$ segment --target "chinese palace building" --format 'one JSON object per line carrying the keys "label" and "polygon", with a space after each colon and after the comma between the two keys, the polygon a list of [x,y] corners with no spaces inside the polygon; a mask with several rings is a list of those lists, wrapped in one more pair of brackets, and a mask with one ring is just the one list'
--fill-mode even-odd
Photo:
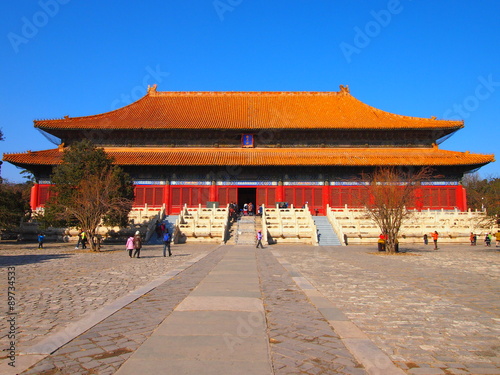
{"label": "chinese palace building", "polygon": [[89,116],[34,121],[35,127],[62,140],[58,148],[47,150],[4,155],[4,160],[31,171],[37,180],[32,190],[31,204],[33,209],[43,206],[47,199],[52,168],[60,162],[64,149],[73,143],[86,138],[103,148],[135,181],[135,206],[165,206],[168,214],[178,213],[184,204],[191,206],[217,201],[222,207],[231,202],[273,205],[284,201],[299,207],[307,202],[309,207],[323,215],[328,203],[331,207],[360,206],[360,174],[372,172],[378,166],[393,166],[412,170],[429,165],[437,178],[421,185],[416,209],[467,209],[465,190],[460,183],[463,174],[493,161],[495,156],[442,150],[436,145],[464,126],[463,122],[397,115],[374,108],[354,98],[346,87],[340,86],[340,92],[158,92],[154,84],[144,97],[129,105],[110,112]]}

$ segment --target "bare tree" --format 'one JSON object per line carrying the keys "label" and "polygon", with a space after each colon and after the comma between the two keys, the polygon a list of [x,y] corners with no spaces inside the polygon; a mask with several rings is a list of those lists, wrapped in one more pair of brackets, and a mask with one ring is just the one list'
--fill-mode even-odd
{"label": "bare tree", "polygon": [[133,187],[128,175],[124,173],[102,149],[97,148],[87,140],[74,144],[64,152],[62,163],[55,168],[52,177],[51,194],[45,208],[43,219],[45,225],[60,226],[77,226],[87,233],[91,250],[97,250],[95,239],[100,222],[111,225],[126,225],[133,200]]}
{"label": "bare tree", "polygon": [[393,254],[396,250],[396,246],[399,232],[403,222],[411,215],[407,207],[416,206],[416,200],[415,191],[420,185],[420,181],[431,178],[431,169],[426,167],[421,169],[416,172],[407,172],[391,167],[382,167],[377,169],[372,174],[364,175],[363,180],[367,182],[366,188],[369,197],[366,205],[366,209],[369,217],[374,221],[381,231],[386,237],[386,251]]}
{"label": "bare tree", "polygon": [[116,194],[117,181],[115,173],[111,169],[107,169],[98,174],[91,174],[84,177],[77,188],[72,201],[66,205],[66,213],[75,218],[78,222],[83,230],[87,233],[90,247],[91,250],[98,250],[97,234],[99,225],[105,220],[107,216],[117,216],[124,212],[129,212],[131,205],[130,199],[124,197]]}

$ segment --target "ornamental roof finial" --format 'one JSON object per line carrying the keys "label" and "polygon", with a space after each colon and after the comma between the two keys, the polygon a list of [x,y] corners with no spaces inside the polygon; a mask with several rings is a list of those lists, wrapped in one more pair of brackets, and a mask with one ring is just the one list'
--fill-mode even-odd
{"label": "ornamental roof finial", "polygon": [[152,86],[148,85],[147,93],[149,94],[156,93],[157,84],[153,84]]}
{"label": "ornamental roof finial", "polygon": [[339,88],[340,88],[340,92],[343,93],[349,94],[350,93],[348,85],[340,85]]}

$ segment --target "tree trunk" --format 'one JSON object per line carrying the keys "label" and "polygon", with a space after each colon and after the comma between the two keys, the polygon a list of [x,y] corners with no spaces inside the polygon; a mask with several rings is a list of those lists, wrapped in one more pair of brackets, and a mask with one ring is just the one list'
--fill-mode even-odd
{"label": "tree trunk", "polygon": [[94,231],[88,231],[88,241],[89,247],[91,251],[100,251],[100,245],[96,233],[96,229],[92,230]]}

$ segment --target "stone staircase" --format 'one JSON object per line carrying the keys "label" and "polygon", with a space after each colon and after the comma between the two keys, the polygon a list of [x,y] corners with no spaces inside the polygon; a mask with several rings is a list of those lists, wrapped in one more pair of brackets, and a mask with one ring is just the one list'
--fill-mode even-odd
{"label": "stone staircase", "polygon": [[319,246],[342,246],[342,245],[326,216],[312,216],[318,231],[318,236]]}
{"label": "stone staircase", "polygon": [[235,245],[256,245],[256,216],[241,216],[237,223],[234,233],[235,239]]}
{"label": "stone staircase", "polygon": [[[178,219],[178,215],[170,215],[166,217],[165,217],[163,221],[163,222],[171,235],[173,235],[174,231],[174,227],[177,219]],[[158,238],[156,233],[154,231],[149,239],[148,244],[163,244],[163,240],[162,238]]]}

